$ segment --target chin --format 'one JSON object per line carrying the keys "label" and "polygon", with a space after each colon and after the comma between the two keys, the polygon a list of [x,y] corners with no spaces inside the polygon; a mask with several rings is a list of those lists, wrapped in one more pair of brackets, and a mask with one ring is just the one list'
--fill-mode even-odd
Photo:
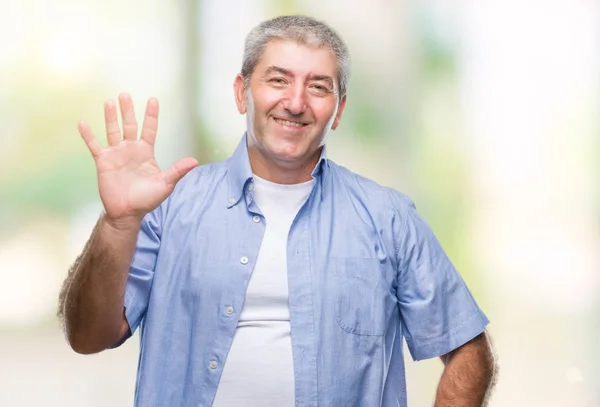
{"label": "chin", "polygon": [[310,159],[322,145],[313,145],[316,140],[313,141],[311,132],[301,132],[295,133],[281,132],[266,126],[262,133],[263,137],[258,138],[254,138],[255,142],[259,145],[264,154],[276,160],[284,162],[295,162]]}
{"label": "chin", "polygon": [[272,135],[265,140],[266,142],[264,147],[273,155],[279,157],[287,157],[291,158],[303,156],[307,152],[307,148],[303,144],[304,139],[291,139],[287,137],[283,137],[276,135]]}
{"label": "chin", "polygon": [[302,159],[305,155],[303,151],[299,151],[296,149],[293,150],[277,148],[270,148],[269,151],[270,155],[275,158],[282,161],[296,161]]}

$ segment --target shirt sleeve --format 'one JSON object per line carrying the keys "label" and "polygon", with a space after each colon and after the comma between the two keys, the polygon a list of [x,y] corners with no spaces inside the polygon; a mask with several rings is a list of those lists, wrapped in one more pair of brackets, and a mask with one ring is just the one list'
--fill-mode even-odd
{"label": "shirt sleeve", "polygon": [[146,215],[142,221],[133,258],[130,266],[126,288],[124,301],[125,307],[125,316],[128,322],[130,329],[129,333],[116,344],[112,347],[117,347],[124,343],[127,339],[133,335],[143,319],[147,310],[154,274],[155,267],[161,240],[162,210],[161,205],[155,210]]}
{"label": "shirt sleeve", "polygon": [[417,212],[413,202],[408,197],[404,197],[400,212],[402,218],[400,235],[398,239],[397,251],[398,268],[397,295],[406,341],[413,360],[421,360],[444,355],[459,347],[483,332],[489,321],[477,304],[462,278],[449,259],[429,226]]}

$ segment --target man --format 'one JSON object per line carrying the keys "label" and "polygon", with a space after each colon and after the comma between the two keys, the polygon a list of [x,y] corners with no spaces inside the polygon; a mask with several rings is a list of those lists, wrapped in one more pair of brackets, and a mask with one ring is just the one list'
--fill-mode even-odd
{"label": "man", "polygon": [[105,211],[66,280],[60,296],[60,309],[69,343],[76,352],[90,354],[121,345],[140,326],[141,346],[135,397],[137,406],[406,406],[403,348],[404,337],[415,360],[440,357],[445,365],[436,396],[436,406],[479,406],[484,404],[493,379],[494,361],[485,328],[488,322],[430,230],[408,197],[361,177],[325,158],[326,136],[339,125],[346,102],[349,59],[345,44],[329,26],[307,17],[291,16],[265,21],[250,32],[246,40],[242,70],[233,83],[238,112],[247,116],[247,130],[233,155],[225,162],[200,166],[192,157],[180,160],[163,173],[157,166],[153,151],[157,128],[158,106],[154,98],[148,101],[140,139],[131,100],[126,94],[119,98],[123,130],[118,129],[116,104],[107,101],[105,108],[108,148],[102,148],[85,122],[78,127],[97,165],[99,191]]}

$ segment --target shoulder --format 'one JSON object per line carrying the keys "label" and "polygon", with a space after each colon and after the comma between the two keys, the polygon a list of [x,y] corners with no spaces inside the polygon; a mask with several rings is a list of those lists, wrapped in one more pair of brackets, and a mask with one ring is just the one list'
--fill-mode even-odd
{"label": "shoulder", "polygon": [[207,164],[200,165],[193,169],[180,180],[181,187],[190,187],[196,184],[201,181],[203,183],[207,181],[215,178],[219,179],[223,177],[227,170],[227,161],[220,161],[222,162],[205,163]]}
{"label": "shoulder", "polygon": [[193,169],[180,180],[172,194],[171,199],[186,197],[192,195],[205,194],[210,192],[210,189],[217,187],[223,179],[227,171],[226,161],[221,162],[217,162],[200,165]]}
{"label": "shoulder", "polygon": [[183,207],[187,207],[192,204],[202,201],[204,197],[210,196],[215,194],[222,184],[227,172],[227,167],[226,162],[214,162],[200,165],[193,169],[180,180],[173,191],[167,198],[155,211],[160,213],[163,217],[174,209],[178,211]]}
{"label": "shoulder", "polygon": [[402,216],[406,216],[409,212],[415,208],[413,200],[406,194],[393,188],[381,184],[373,180],[354,172],[349,169],[330,160],[329,159],[328,164],[335,180],[350,192],[364,203],[375,209],[386,212],[392,211]]}

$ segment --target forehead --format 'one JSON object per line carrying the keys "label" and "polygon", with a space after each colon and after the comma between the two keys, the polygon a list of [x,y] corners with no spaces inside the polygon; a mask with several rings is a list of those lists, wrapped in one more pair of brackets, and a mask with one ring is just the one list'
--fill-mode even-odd
{"label": "forehead", "polygon": [[326,48],[318,48],[300,44],[295,41],[281,40],[273,40],[268,43],[255,69],[258,73],[263,73],[270,67],[275,66],[283,68],[298,76],[317,75],[323,75],[335,77],[337,72],[336,59],[334,53]]}

